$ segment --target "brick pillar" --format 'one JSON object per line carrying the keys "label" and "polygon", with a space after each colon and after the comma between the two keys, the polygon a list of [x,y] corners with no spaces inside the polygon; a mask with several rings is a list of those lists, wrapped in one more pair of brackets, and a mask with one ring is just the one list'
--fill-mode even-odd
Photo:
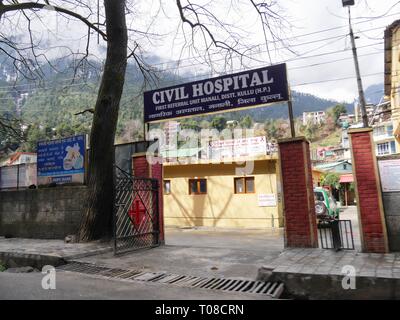
{"label": "brick pillar", "polygon": [[164,231],[164,226],[163,203],[163,168],[162,163],[158,163],[157,161],[149,161],[151,162],[155,162],[150,164],[145,154],[135,154],[132,158],[133,174],[135,177],[142,178],[152,178],[157,179],[159,188],[158,191],[158,198],[159,220],[159,238],[161,243],[164,244],[165,240]]}
{"label": "brick pillar", "polygon": [[388,246],[387,233],[383,207],[380,180],[377,167],[377,162],[375,152],[375,148],[372,136],[372,128],[359,128],[357,129],[351,129],[348,131],[350,139],[352,154],[353,173],[354,177],[357,200],[357,204],[359,225],[362,248],[363,252],[378,253],[384,253],[389,251]]}
{"label": "brick pillar", "polygon": [[308,141],[302,136],[297,138],[285,139],[278,141],[279,147],[279,154],[283,200],[284,227],[285,233],[285,247],[304,247],[313,248],[318,247],[318,240],[314,198],[310,154]]}

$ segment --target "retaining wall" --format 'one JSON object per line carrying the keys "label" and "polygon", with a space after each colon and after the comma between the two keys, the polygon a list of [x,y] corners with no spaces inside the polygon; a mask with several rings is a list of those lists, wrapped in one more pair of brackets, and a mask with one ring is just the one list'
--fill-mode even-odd
{"label": "retaining wall", "polygon": [[64,239],[65,235],[76,234],[84,208],[84,200],[86,196],[87,190],[86,186],[62,186],[53,188],[33,189],[0,192],[0,236],[7,236],[29,238],[54,239]]}

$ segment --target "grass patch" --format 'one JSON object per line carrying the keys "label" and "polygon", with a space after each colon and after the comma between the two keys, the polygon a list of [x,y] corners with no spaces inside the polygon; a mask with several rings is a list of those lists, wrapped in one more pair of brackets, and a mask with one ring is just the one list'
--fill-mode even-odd
{"label": "grass patch", "polygon": [[341,143],[341,136],[342,130],[340,129],[336,129],[336,130],[324,138],[314,141],[311,145],[311,149],[315,149],[318,147],[337,146]]}

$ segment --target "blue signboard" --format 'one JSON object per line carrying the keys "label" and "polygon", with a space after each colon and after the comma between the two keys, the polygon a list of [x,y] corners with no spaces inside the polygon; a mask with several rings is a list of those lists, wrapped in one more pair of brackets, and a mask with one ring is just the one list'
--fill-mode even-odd
{"label": "blue signboard", "polygon": [[37,168],[38,184],[40,185],[54,183],[60,184],[67,183],[84,183],[85,161],[85,149],[86,151],[85,135],[76,136],[55,140],[38,142],[37,147]]}
{"label": "blue signboard", "polygon": [[286,64],[280,64],[257,69],[213,78],[155,90],[144,92],[144,118],[145,122],[155,122],[175,118],[219,112],[233,111],[248,107],[260,106],[289,100],[289,94],[287,77]]}

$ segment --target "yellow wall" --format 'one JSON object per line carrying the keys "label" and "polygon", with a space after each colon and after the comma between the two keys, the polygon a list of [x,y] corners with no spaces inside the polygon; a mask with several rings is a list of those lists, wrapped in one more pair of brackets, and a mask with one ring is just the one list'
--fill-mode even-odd
{"label": "yellow wall", "polygon": [[322,173],[322,172],[316,170],[312,170],[312,172],[313,186],[315,187],[319,186],[319,183],[321,179]]}
{"label": "yellow wall", "polygon": [[396,140],[396,149],[398,153],[400,150],[400,27],[396,27],[393,31],[392,38],[392,68],[391,72],[392,76],[391,83],[391,97],[392,117],[393,123],[394,133],[399,135]]}
{"label": "yellow wall", "polygon": [[[254,174],[248,176],[255,176],[255,194],[234,194],[234,181],[236,164],[201,164],[179,165],[164,165],[164,179],[171,180],[171,194],[164,196],[164,220],[166,226],[198,226],[240,228],[257,228],[280,227],[283,221],[282,214],[278,213],[281,209],[280,202],[278,206],[276,160],[259,160],[254,162]],[[189,195],[188,180],[192,178],[207,178],[207,195]],[[276,194],[277,206],[273,207],[258,207],[258,194],[272,194]]]}

